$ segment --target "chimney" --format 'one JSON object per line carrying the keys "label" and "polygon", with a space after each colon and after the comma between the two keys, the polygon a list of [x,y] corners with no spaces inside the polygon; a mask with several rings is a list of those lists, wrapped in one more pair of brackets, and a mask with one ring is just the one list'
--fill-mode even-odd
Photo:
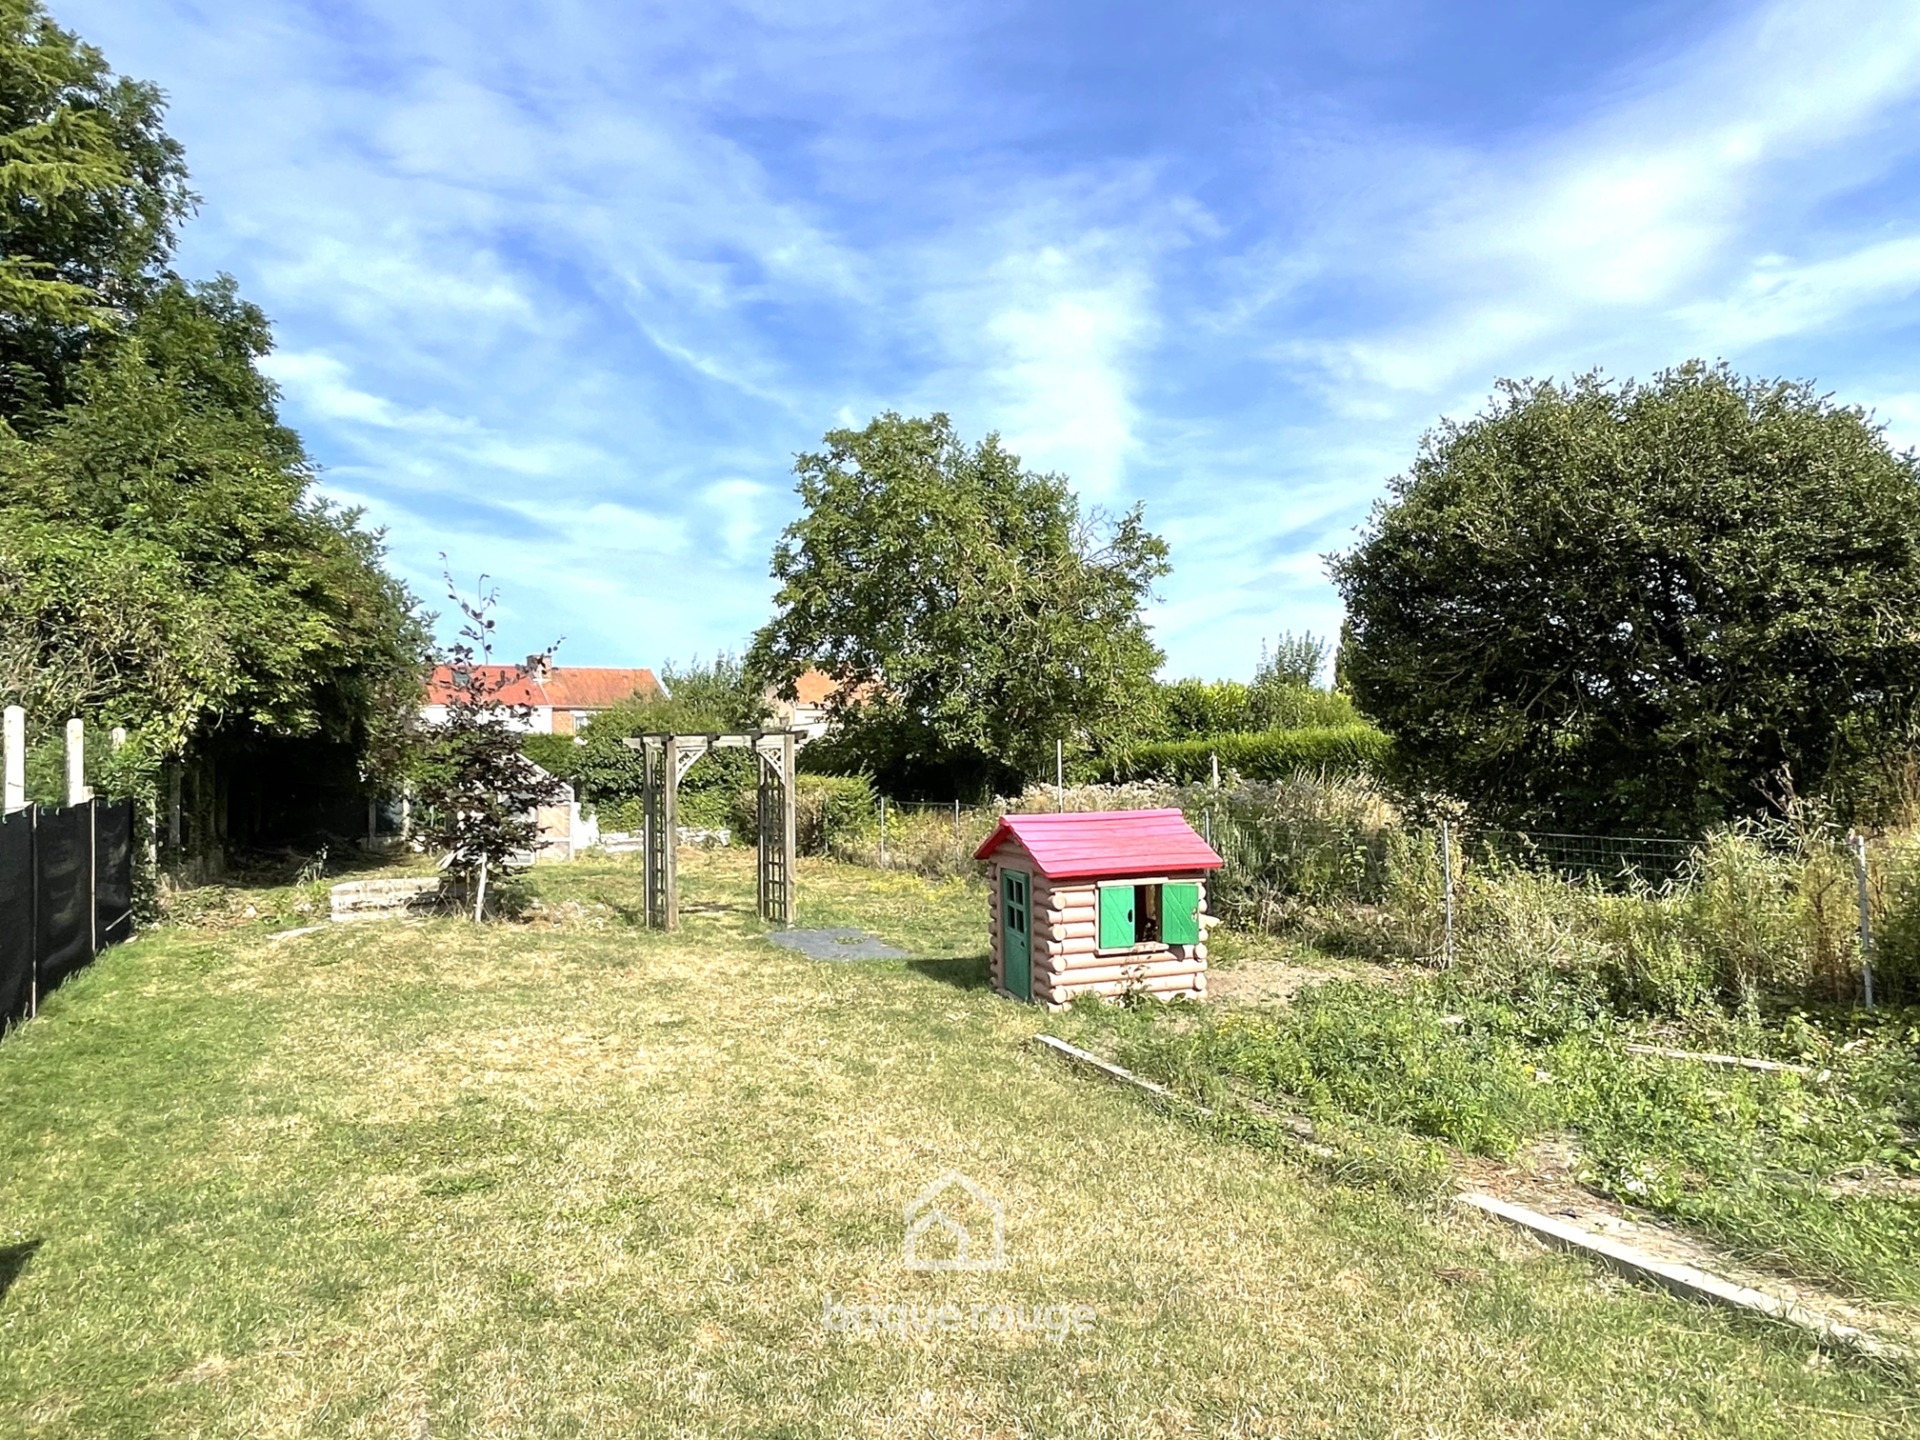
{"label": "chimney", "polygon": [[536,682],[545,684],[552,676],[551,653],[537,653],[527,657],[525,668],[529,677]]}

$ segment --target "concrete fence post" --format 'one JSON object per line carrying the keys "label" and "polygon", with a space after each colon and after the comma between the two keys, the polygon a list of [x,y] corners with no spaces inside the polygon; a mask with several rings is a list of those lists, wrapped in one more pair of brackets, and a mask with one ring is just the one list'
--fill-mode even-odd
{"label": "concrete fence post", "polygon": [[67,804],[72,807],[84,803],[92,797],[85,780],[85,745],[84,722],[76,717],[67,722],[65,732],[66,769],[67,779],[66,788]]}
{"label": "concrete fence post", "polygon": [[1451,825],[1449,821],[1442,820],[1440,834],[1443,879],[1443,941],[1442,958],[1443,968],[1451,968],[1454,957],[1454,892]]}
{"label": "concrete fence post", "polygon": [[25,764],[25,710],[19,706],[7,706],[4,713],[4,812],[9,813],[26,807]]}
{"label": "concrete fence post", "polygon": [[1210,752],[1210,774],[1208,802],[1203,812],[1205,830],[1204,837],[1210,847],[1214,847],[1214,812],[1217,806],[1220,784],[1220,776],[1217,752]]}

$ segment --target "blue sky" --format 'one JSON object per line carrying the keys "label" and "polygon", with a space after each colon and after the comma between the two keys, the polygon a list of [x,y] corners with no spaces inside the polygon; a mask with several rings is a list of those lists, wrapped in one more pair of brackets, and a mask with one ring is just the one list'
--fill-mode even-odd
{"label": "blue sky", "polygon": [[1772,4],[1395,0],[1256,4],[860,3],[644,5],[607,0],[338,0],[53,0],[55,13],[128,73],[164,86],[205,206],[180,247],[187,273],[231,272],[276,321],[285,411],[325,470],[324,487],[388,528],[394,565],[425,597],[439,596],[439,557],[500,579],[508,654],[563,636],[570,664],[654,664],[739,644],[767,615],[769,548],[793,513],[792,454],[882,410],[947,411],[967,435],[998,429],[1032,466],[1065,471],[1090,503],[1146,506],[1176,565],[1152,617],[1172,674],[1247,675],[1265,635],[1339,623],[1320,556],[1342,546],[1437,417],[1472,413],[1500,375],[1641,374],[1694,355],[1804,378],[1875,410],[1902,446],[1920,442],[1920,3],[1896,0]]}

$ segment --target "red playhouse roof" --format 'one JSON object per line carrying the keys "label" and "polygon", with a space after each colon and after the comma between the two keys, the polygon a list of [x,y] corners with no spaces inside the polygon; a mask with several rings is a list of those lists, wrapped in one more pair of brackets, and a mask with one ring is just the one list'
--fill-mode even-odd
{"label": "red playhouse roof", "polygon": [[1048,879],[1060,880],[1218,869],[1225,862],[1195,831],[1177,808],[1133,811],[1005,815],[974,857],[985,860],[1008,838],[1018,839]]}

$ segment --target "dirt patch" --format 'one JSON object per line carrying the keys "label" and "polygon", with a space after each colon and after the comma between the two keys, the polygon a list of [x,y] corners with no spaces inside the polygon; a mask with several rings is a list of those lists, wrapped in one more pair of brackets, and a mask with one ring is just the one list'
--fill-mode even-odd
{"label": "dirt patch", "polygon": [[1278,959],[1242,958],[1227,968],[1210,968],[1207,977],[1207,992],[1210,999],[1226,1003],[1251,1006],[1285,1006],[1302,990],[1332,980],[1376,981],[1382,978],[1377,972],[1364,966],[1350,968],[1300,964]]}

